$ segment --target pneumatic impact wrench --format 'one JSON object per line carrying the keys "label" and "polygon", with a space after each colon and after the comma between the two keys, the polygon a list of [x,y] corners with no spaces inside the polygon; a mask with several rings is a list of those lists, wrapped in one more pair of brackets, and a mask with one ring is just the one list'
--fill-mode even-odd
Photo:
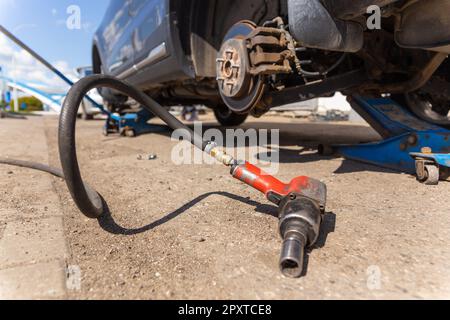
{"label": "pneumatic impact wrench", "polygon": [[274,177],[266,173],[259,168],[247,162],[234,160],[231,156],[227,155],[219,149],[213,142],[206,147],[205,151],[218,160],[231,167],[231,173],[233,177],[241,181],[263,193],[267,199],[279,207],[279,229],[283,242],[279,264],[281,272],[288,277],[300,277],[303,273],[304,253],[306,248],[313,246],[316,242],[318,238],[323,215],[325,211],[327,193],[327,189],[325,184],[317,180],[304,176],[296,177],[288,184],[283,183]]}

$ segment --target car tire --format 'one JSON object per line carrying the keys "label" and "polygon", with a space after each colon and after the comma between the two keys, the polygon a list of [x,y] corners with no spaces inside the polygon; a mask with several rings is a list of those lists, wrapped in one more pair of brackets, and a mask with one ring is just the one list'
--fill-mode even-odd
{"label": "car tire", "polygon": [[[126,103],[128,99],[128,97],[127,96],[115,94],[113,89],[108,88],[96,88],[97,92],[101,95],[108,105],[122,105]],[[94,49],[96,53],[97,57],[94,62],[94,74],[102,74],[107,75],[106,71],[103,66],[102,62],[98,53],[97,49]]]}
{"label": "car tire", "polygon": [[94,115],[92,114],[83,113],[82,116],[82,120],[87,121],[92,120],[94,119]]}
{"label": "car tire", "polygon": [[221,106],[214,109],[214,113],[217,120],[222,126],[229,127],[233,127],[238,126],[244,123],[248,117],[248,114],[239,114],[235,113],[229,109],[225,106]]}
{"label": "car tire", "polygon": [[[430,123],[450,129],[450,113],[446,116],[431,110],[432,100],[428,100],[420,99],[418,92],[401,95],[392,95],[391,98],[396,102],[408,108],[409,112],[410,111],[419,118]],[[450,104],[450,100],[448,103]]]}

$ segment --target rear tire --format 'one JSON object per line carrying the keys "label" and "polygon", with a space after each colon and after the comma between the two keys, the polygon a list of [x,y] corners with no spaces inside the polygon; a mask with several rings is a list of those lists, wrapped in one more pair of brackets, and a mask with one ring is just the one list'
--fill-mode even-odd
{"label": "rear tire", "polygon": [[[415,115],[421,119],[428,122],[445,128],[450,129],[450,114],[448,111],[450,108],[441,110],[437,109],[434,105],[435,101],[430,97],[421,96],[418,92],[416,92],[403,95],[393,95],[391,98],[398,103],[406,107]],[[450,101],[448,103],[450,106]]]}
{"label": "rear tire", "polygon": [[[106,103],[104,104],[115,105],[122,105],[126,103],[129,97],[115,93],[113,89],[107,88],[96,88],[97,92],[101,95]],[[103,66],[100,56],[96,47],[94,47],[93,52],[93,74],[107,74]],[[116,112],[112,110],[108,111]]]}
{"label": "rear tire", "polygon": [[221,106],[214,109],[214,113],[217,120],[222,126],[229,127],[233,127],[241,125],[245,122],[248,117],[248,114],[239,114],[235,113],[225,106]]}

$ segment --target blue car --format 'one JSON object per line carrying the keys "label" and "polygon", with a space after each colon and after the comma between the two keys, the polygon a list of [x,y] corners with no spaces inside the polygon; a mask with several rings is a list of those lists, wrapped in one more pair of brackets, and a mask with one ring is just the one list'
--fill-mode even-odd
{"label": "blue car", "polygon": [[[217,118],[223,125],[235,126],[244,122],[248,115],[261,116],[274,107],[320,97],[328,97],[339,91],[348,96],[356,94],[375,96],[387,94],[403,104],[422,119],[450,127],[448,114],[450,109],[450,63],[446,58],[450,51],[450,2],[444,0],[205,0],[112,0],[93,41],[93,72],[113,75],[138,87],[164,106],[201,104],[213,109]],[[127,98],[114,91],[102,89],[101,93],[110,109],[119,112],[125,108]]]}

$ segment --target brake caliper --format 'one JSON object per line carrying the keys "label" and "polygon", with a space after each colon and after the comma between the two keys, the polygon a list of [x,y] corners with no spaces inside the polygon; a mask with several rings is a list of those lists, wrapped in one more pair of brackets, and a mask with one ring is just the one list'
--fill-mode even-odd
{"label": "brake caliper", "polygon": [[[249,113],[258,108],[265,109],[261,99],[266,88],[266,77],[275,74],[289,74],[293,72],[291,65],[299,63],[295,50],[295,43],[289,32],[285,30],[281,20],[273,23],[278,27],[259,27],[248,21],[243,21],[236,24],[229,31],[218,54],[216,66],[217,80],[222,98],[231,111],[238,113]],[[261,112],[253,112],[255,116]]]}

